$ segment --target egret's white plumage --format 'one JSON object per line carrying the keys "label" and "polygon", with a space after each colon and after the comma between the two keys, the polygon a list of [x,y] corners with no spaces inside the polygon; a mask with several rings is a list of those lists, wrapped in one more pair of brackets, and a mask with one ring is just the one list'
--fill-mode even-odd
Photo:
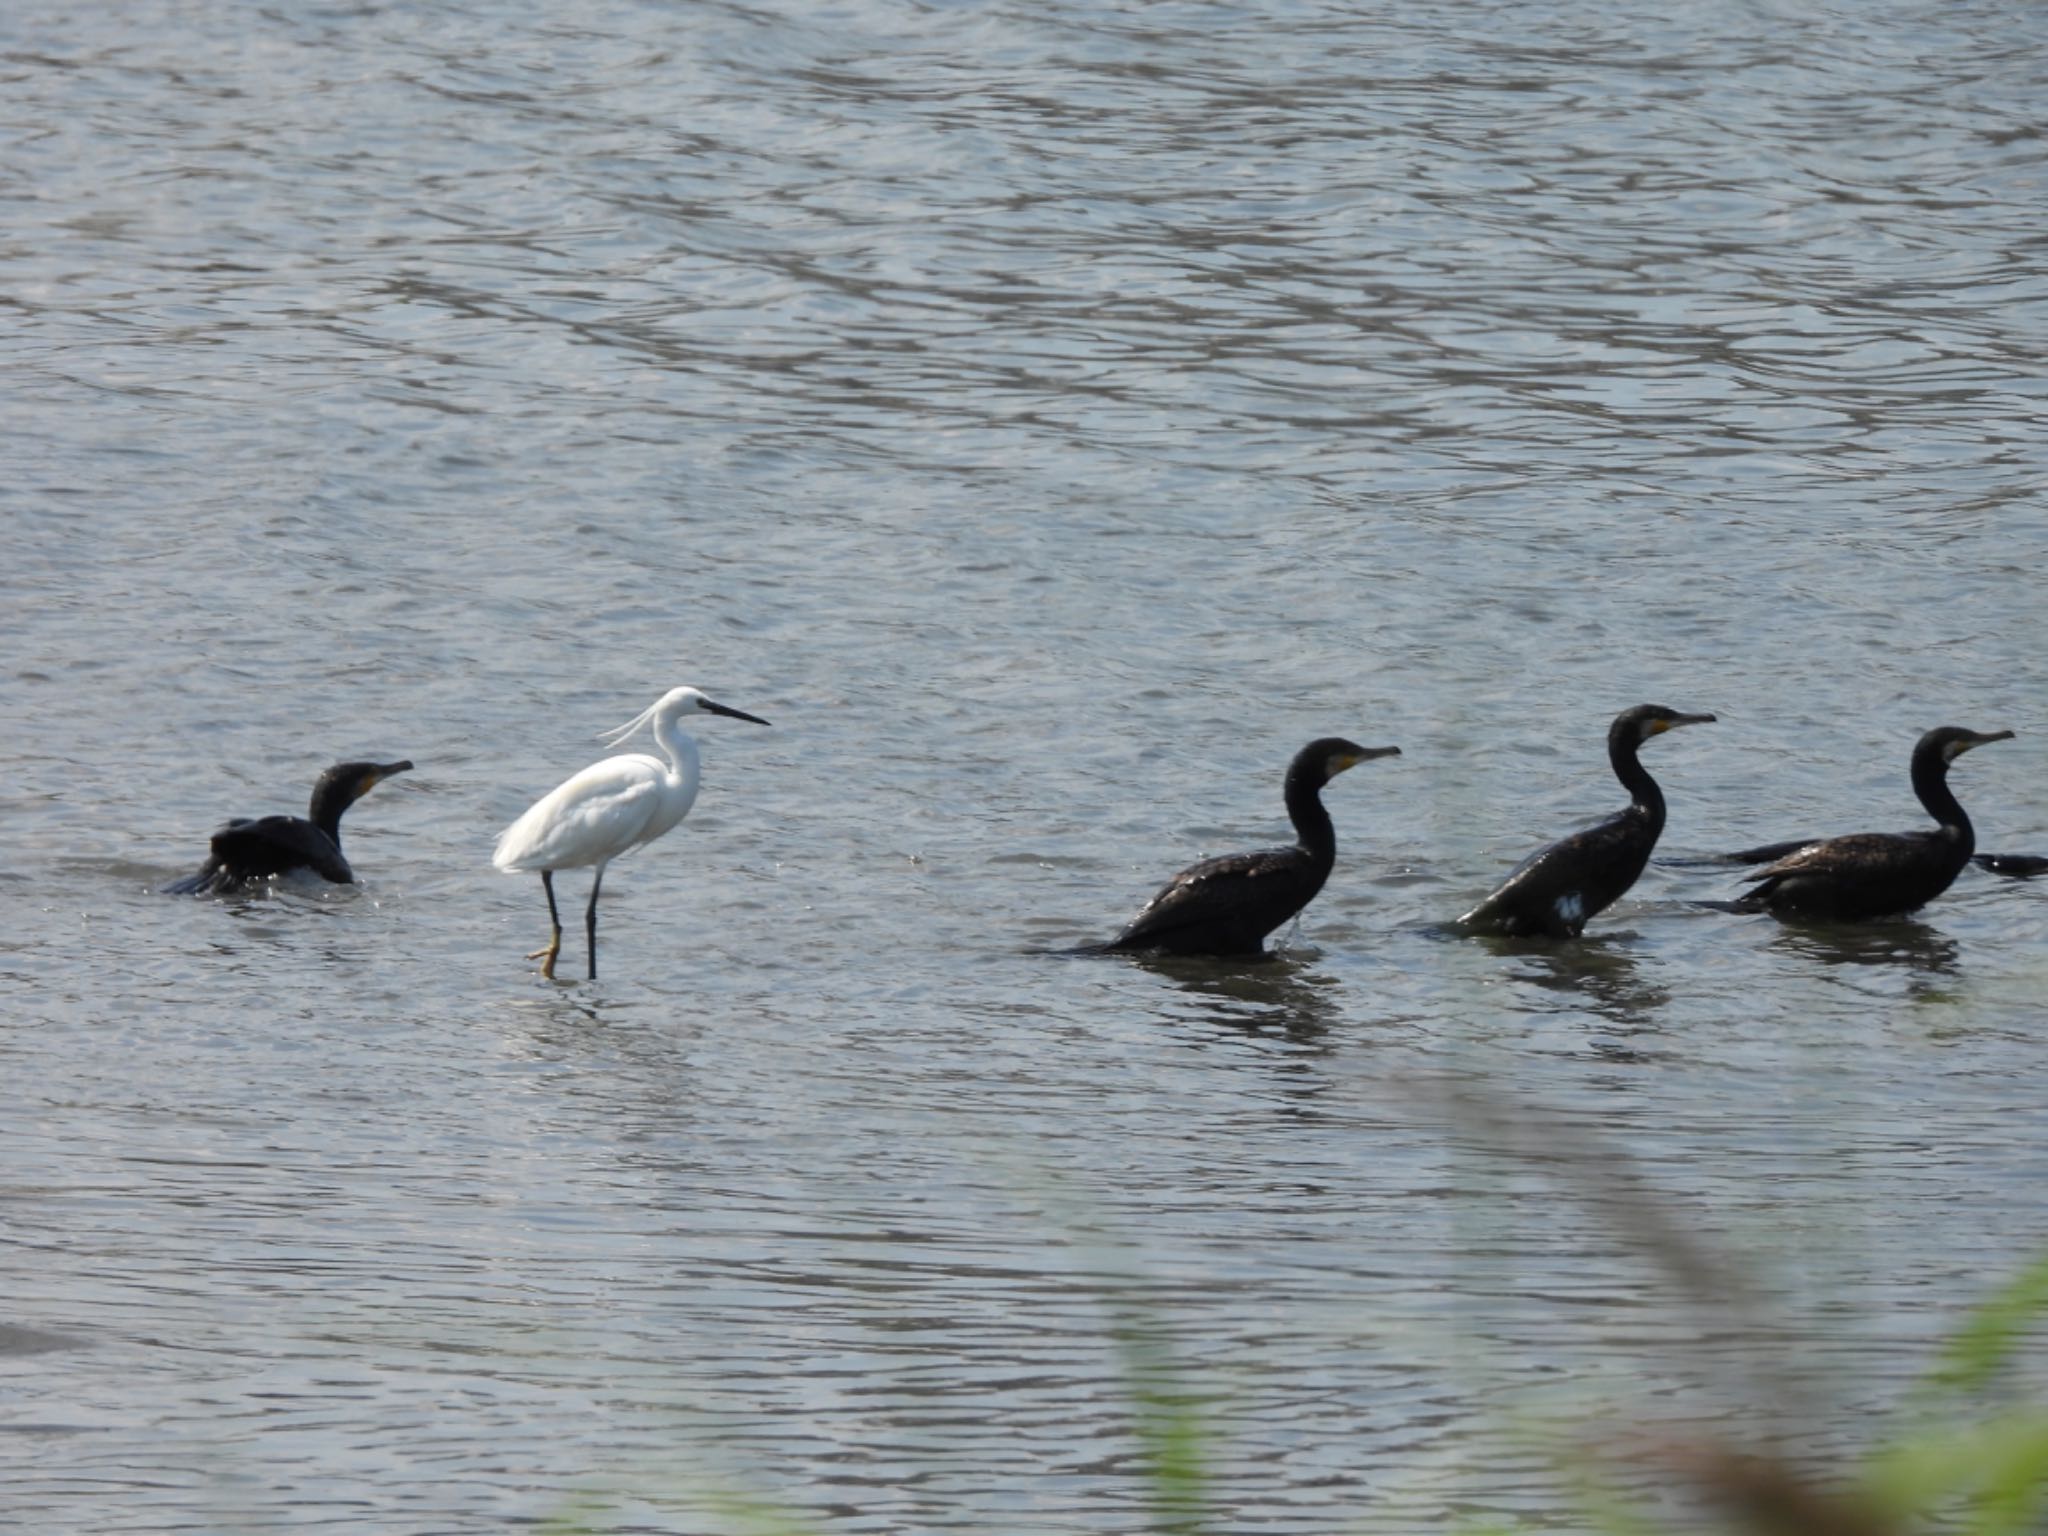
{"label": "egret's white plumage", "polygon": [[618,745],[648,724],[667,761],[642,753],[617,754],[583,769],[534,804],[499,836],[492,862],[502,872],[540,872],[548,898],[553,929],[550,947],[528,958],[546,957],[542,975],[552,978],[562,932],[551,885],[555,870],[595,865],[596,871],[586,917],[592,979],[596,974],[596,901],[607,863],[666,833],[686,817],[698,794],[702,771],[696,741],[679,727],[682,716],[702,711],[765,724],[759,718],[714,702],[692,687],[672,689],[634,719],[603,735],[609,744]]}

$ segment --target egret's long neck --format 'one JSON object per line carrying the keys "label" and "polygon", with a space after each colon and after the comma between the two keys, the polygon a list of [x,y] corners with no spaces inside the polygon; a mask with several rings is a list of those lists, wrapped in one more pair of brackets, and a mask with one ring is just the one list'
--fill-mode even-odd
{"label": "egret's long neck", "polygon": [[694,801],[701,778],[701,764],[697,744],[692,736],[682,730],[674,717],[663,717],[653,722],[653,735],[669,760],[673,772],[680,780],[680,793],[685,806]]}
{"label": "egret's long neck", "polygon": [[1285,784],[1285,803],[1290,818],[1297,832],[1300,845],[1320,864],[1327,867],[1334,863],[1335,841],[1333,824],[1320,796],[1321,785],[1310,773],[1290,771]]}
{"label": "egret's long neck", "polygon": [[1653,825],[1661,831],[1666,818],[1666,804],[1661,788],[1639,762],[1639,744],[1632,734],[1611,734],[1609,745],[1610,762],[1618,779],[1631,793],[1633,805],[1647,814]]}
{"label": "egret's long neck", "polygon": [[1937,753],[1916,754],[1912,766],[1912,782],[1917,796],[1924,808],[1934,817],[1944,830],[1958,836],[1965,847],[1974,848],[1974,828],[1948,784],[1949,763]]}

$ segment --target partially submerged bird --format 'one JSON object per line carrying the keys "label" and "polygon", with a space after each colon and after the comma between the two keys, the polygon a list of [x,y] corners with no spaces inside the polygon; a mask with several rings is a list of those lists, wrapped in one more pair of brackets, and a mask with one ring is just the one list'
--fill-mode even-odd
{"label": "partially submerged bird", "polygon": [[1296,845],[1214,857],[1178,872],[1113,940],[1091,948],[1096,952],[1146,952],[1182,955],[1255,956],[1263,954],[1265,936],[1300,912],[1324,885],[1335,863],[1334,827],[1319,795],[1322,788],[1339,773],[1370,759],[1399,755],[1398,746],[1365,748],[1335,737],[1315,740],[1297,752],[1285,776],[1285,806],[1299,838]]}
{"label": "partially submerged bird", "polygon": [[344,762],[327,769],[315,784],[307,818],[281,815],[230,820],[211,836],[209,857],[197,872],[163,887],[166,894],[226,894],[262,880],[303,869],[335,884],[354,883],[354,874],[340,847],[340,819],[350,806],[386,778],[413,769],[410,760],[390,763]]}
{"label": "partially submerged bird", "polygon": [[704,712],[766,725],[766,720],[710,700],[693,687],[674,687],[633,720],[602,735],[609,745],[618,745],[647,724],[667,760],[636,752],[609,757],[580,771],[534,804],[500,835],[492,859],[502,872],[539,872],[547,896],[552,928],[550,945],[526,958],[544,958],[542,976],[553,979],[562,933],[551,877],[559,869],[596,866],[586,917],[590,979],[596,979],[596,911],[603,875],[609,862],[665,834],[687,816],[697,796],[702,771],[696,741],[678,726],[683,715]]}
{"label": "partially submerged bird", "polygon": [[2012,731],[1984,733],[1950,725],[1928,731],[1916,742],[1911,761],[1911,777],[1916,796],[1938,825],[1932,831],[1851,834],[1797,846],[1748,879],[1753,887],[1731,904],[1737,910],[1845,921],[1856,921],[1909,913],[1944,892],[1970,860],[1974,851],[1974,828],[1947,784],[1948,769],[1957,757],[1985,743],[2012,738]]}
{"label": "partially submerged bird", "polygon": [[1682,726],[1715,722],[1713,714],[1684,714],[1660,705],[1642,704],[1619,713],[1608,732],[1608,754],[1616,776],[1633,797],[1629,806],[1610,818],[1549,845],[1522,861],[1490,895],[1457,921],[1468,932],[1516,936],[1579,937],[1587,921],[1623,895],[1637,881],[1666,823],[1666,804],[1660,788],[1639,762],[1638,748],[1650,738]]}

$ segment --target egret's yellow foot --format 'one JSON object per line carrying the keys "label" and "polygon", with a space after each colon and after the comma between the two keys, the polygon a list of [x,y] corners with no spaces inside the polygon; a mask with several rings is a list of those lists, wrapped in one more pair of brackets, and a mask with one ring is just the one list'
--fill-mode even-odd
{"label": "egret's yellow foot", "polygon": [[544,958],[541,973],[544,979],[553,980],[555,965],[561,949],[561,930],[556,928],[550,945],[540,950],[533,951],[525,957],[529,959]]}

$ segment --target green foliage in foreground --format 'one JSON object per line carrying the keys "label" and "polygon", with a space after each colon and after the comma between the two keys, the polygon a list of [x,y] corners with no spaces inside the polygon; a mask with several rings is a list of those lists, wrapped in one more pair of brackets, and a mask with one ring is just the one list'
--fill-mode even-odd
{"label": "green foliage in foreground", "polygon": [[1207,1451],[1210,1435],[1195,1398],[1175,1383],[1177,1375],[1169,1353],[1136,1307],[1119,1308],[1113,1326],[1134,1412],[1134,1425],[1155,1520],[1153,1529],[1165,1536],[1199,1536],[1212,1525],[1207,1516]]}
{"label": "green foliage in foreground", "polygon": [[[2048,1410],[2029,1402],[1995,1404],[1992,1397],[2048,1307],[2048,1257],[2035,1262],[1972,1313],[1901,1410],[1909,1424],[1855,1466],[1831,1467],[1796,1464],[1770,1452],[1702,1441],[1663,1459],[1666,1486],[1713,1516],[1706,1529],[1728,1536],[1900,1536],[1935,1530],[1956,1536],[2026,1536],[2039,1531],[2048,1500]],[[1666,1529],[1641,1509],[1641,1498],[1622,1495],[1584,1457],[1566,1471],[1592,1474],[1579,1486],[1585,1515],[1603,1536],[1665,1536]],[[1459,1536],[1516,1536],[1514,1527],[1467,1527]]]}
{"label": "green foliage in foreground", "polygon": [[1939,1514],[1949,1518],[1949,1528],[1979,1536],[2003,1536],[2037,1530],[2048,1489],[2048,1409],[2026,1402],[1987,1411],[1979,1406],[1995,1388],[2048,1308],[2048,1257],[2044,1255],[1978,1308],[1951,1340],[1910,1407],[1926,1424],[1873,1456],[1861,1482],[1867,1498],[1878,1509],[1897,1512],[1903,1530]]}
{"label": "green foliage in foreground", "polygon": [[[1679,1502],[1699,1510],[1707,1523],[1687,1519],[1681,1529],[1725,1536],[1912,1536],[1933,1529],[1952,1536],[2026,1536],[2039,1530],[2048,1502],[2048,1410],[2029,1402],[1995,1405],[1990,1401],[2048,1308],[2048,1257],[2043,1257],[1973,1311],[1902,1409],[1912,1423],[1854,1467],[1797,1465],[1774,1452],[1704,1440],[1630,1462],[1635,1474],[1651,1469],[1660,1507]],[[1152,1531],[1159,1536],[1221,1536],[1226,1526],[1210,1506],[1210,1469],[1220,1437],[1178,1372],[1154,1315],[1140,1302],[1111,1297],[1108,1327],[1122,1365]],[[1557,1456],[1560,1479],[1572,1488],[1583,1519],[1602,1536],[1673,1536],[1674,1527],[1645,1509],[1640,1474],[1624,1493],[1606,1464],[1580,1440]],[[673,1479],[668,1497],[640,1495],[629,1501],[715,1522],[737,1536],[827,1536],[823,1527],[771,1502],[702,1479]],[[593,1536],[619,1528],[619,1502],[593,1494],[540,1527],[541,1536]],[[1485,1521],[1457,1526],[1455,1536],[1527,1536],[1528,1527]],[[1563,1445],[1574,1438],[1553,1428]]]}

